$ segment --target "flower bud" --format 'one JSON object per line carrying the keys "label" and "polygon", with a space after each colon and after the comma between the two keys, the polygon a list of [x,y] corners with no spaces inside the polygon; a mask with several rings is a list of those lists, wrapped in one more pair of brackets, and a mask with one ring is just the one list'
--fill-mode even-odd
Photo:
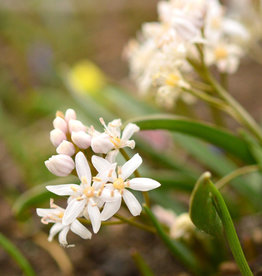
{"label": "flower bud", "polygon": [[87,129],[87,127],[83,125],[83,123],[82,122],[78,120],[73,120],[73,119],[69,121],[69,129],[70,133],[74,132],[83,131],[85,132]]}
{"label": "flower bud", "polygon": [[58,129],[53,129],[50,133],[50,139],[52,143],[55,147],[59,146],[60,143],[64,140],[66,140],[66,136],[64,132],[62,130]]}
{"label": "flower bud", "polygon": [[53,125],[55,129],[59,129],[66,134],[67,132],[67,125],[66,121],[62,118],[58,116],[54,119],[53,124]]}
{"label": "flower bud", "polygon": [[103,134],[96,135],[92,137],[91,142],[91,146],[92,150],[96,153],[102,153],[107,154],[110,150],[114,148],[114,146],[112,142],[111,143],[110,138],[108,135],[103,133]]}
{"label": "flower bud", "polygon": [[71,142],[64,140],[57,148],[56,150],[58,154],[62,154],[66,155],[71,156],[75,153],[75,148],[73,144]]}
{"label": "flower bud", "polygon": [[74,132],[74,130],[71,135],[71,138],[74,143],[75,144],[81,149],[87,149],[91,144],[91,136],[83,131]]}
{"label": "flower bud", "polygon": [[60,176],[66,176],[70,174],[74,168],[74,162],[72,158],[67,155],[61,154],[57,155],[54,155],[46,161],[45,160],[45,164],[49,171],[55,175]]}
{"label": "flower bud", "polygon": [[77,117],[76,114],[75,110],[71,109],[67,109],[65,113],[65,119],[68,123],[70,120],[76,120]]}

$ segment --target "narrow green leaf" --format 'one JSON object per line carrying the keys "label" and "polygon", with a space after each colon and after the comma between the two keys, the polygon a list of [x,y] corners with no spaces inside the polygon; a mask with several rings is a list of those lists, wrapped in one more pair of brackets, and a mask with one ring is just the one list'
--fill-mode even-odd
{"label": "narrow green leaf", "polygon": [[0,234],[0,247],[2,247],[16,262],[20,267],[26,276],[32,276],[36,275],[30,264],[27,260],[22,254],[10,240],[5,237],[1,232]]}
{"label": "narrow green leaf", "polygon": [[209,180],[211,176],[210,172],[205,172],[199,179],[191,195],[190,202],[190,211],[189,211],[192,222],[200,229],[209,234],[217,236],[217,237],[221,237],[222,231],[222,225],[221,221],[213,204],[211,195],[210,190],[210,184]]}
{"label": "narrow green leaf", "polygon": [[141,130],[146,130],[163,129],[182,133],[190,135],[204,140],[223,149],[229,153],[248,163],[254,163],[254,159],[250,153],[247,143],[242,139],[227,131],[208,124],[196,121],[190,120],[186,118],[178,116],[164,115],[156,115],[152,116],[147,116],[132,120],[132,122],[138,125]]}
{"label": "narrow green leaf", "polygon": [[182,243],[176,240],[171,240],[169,236],[166,233],[159,222],[150,209],[146,206],[144,206],[144,209],[146,213],[150,219],[156,229],[159,236],[176,259],[180,261],[186,268],[190,270],[196,275],[204,275],[203,272],[200,267],[199,263],[197,259],[189,249]]}
{"label": "narrow green leaf", "polygon": [[142,276],[154,276],[154,274],[151,269],[145,261],[143,257],[136,251],[133,251],[131,255],[141,275]]}

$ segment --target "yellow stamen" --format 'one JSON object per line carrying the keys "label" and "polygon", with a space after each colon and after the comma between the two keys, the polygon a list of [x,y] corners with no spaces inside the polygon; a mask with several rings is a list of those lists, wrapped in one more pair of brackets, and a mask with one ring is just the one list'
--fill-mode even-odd
{"label": "yellow stamen", "polygon": [[109,139],[111,140],[110,141],[113,143],[115,147],[119,147],[121,142],[121,139],[117,137],[113,137]]}
{"label": "yellow stamen", "polygon": [[226,48],[222,47],[217,47],[215,50],[214,55],[215,53],[215,58],[218,60],[226,58],[228,56],[228,52]]}
{"label": "yellow stamen", "polygon": [[81,178],[81,182],[84,184],[88,184],[87,178],[84,176]]}
{"label": "yellow stamen", "polygon": [[93,197],[94,195],[94,188],[92,187],[87,187],[83,190],[85,191],[83,191],[87,198],[88,197]]}
{"label": "yellow stamen", "polygon": [[78,189],[76,187],[72,186],[69,187],[75,192],[77,192]]}
{"label": "yellow stamen", "polygon": [[123,179],[121,178],[117,178],[113,183],[114,188],[120,190],[124,189],[125,187],[125,183]]}
{"label": "yellow stamen", "polygon": [[56,113],[56,117],[62,117],[60,118],[64,119],[64,113],[61,111],[57,111]]}
{"label": "yellow stamen", "polygon": [[101,182],[103,180],[101,178],[97,177],[93,177],[93,181],[96,182]]}

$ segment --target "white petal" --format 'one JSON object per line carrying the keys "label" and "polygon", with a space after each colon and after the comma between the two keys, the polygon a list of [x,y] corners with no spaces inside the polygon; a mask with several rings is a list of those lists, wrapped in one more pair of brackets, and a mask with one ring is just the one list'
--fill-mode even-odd
{"label": "white petal", "polygon": [[59,129],[53,129],[50,133],[50,140],[55,147],[59,146],[60,143],[64,140],[66,140],[66,136],[64,132]]}
{"label": "white petal", "polygon": [[123,165],[121,171],[121,176],[124,180],[130,176],[141,164],[142,163],[142,159],[139,154],[135,154],[132,158]]}
{"label": "white petal", "polygon": [[114,163],[116,160],[117,154],[118,156],[119,150],[117,149],[113,150],[112,150],[107,154],[105,159],[111,163]]}
{"label": "white petal", "polygon": [[37,215],[41,217],[45,217],[51,214],[56,214],[57,212],[57,210],[55,209],[47,208],[49,209],[43,208],[37,208],[36,211]]}
{"label": "white petal", "polygon": [[64,154],[70,156],[74,155],[75,153],[75,148],[73,144],[70,142],[65,140],[57,147],[56,152],[59,154]]}
{"label": "white petal", "polygon": [[84,239],[91,239],[92,235],[90,231],[76,219],[71,225],[70,228],[70,230],[79,236]]}
{"label": "white petal", "polygon": [[93,229],[94,233],[97,233],[99,231],[101,224],[101,217],[99,209],[97,206],[93,206],[93,205],[91,201],[88,203],[87,210],[88,208],[88,213]]}
{"label": "white petal", "polygon": [[106,202],[104,206],[103,210],[101,214],[101,220],[104,221],[109,219],[120,209],[121,203],[121,196],[118,200],[111,202]]}
{"label": "white petal", "polygon": [[67,109],[65,113],[65,119],[68,123],[70,120],[76,120],[77,117],[76,114],[75,110],[71,109]]}
{"label": "white petal", "polygon": [[60,223],[55,223],[50,229],[48,240],[50,242],[51,242],[56,234],[62,230],[65,226]]}
{"label": "white petal", "polygon": [[132,193],[125,189],[123,194],[123,198],[128,208],[133,216],[137,216],[141,213],[142,209],[142,208],[139,202],[136,198]]}
{"label": "white petal", "polygon": [[72,132],[71,137],[72,141],[81,149],[86,149],[90,146],[91,142],[91,136],[83,131],[80,131],[76,132]]}
{"label": "white petal", "polygon": [[93,154],[91,161],[92,159],[92,164],[93,164],[95,168],[98,172],[99,173],[110,170],[112,167],[112,163],[111,163],[105,159],[101,157],[94,155]]}
{"label": "white petal", "polygon": [[65,211],[62,221],[63,224],[66,225],[71,224],[78,216],[83,210],[86,203],[86,201],[85,199],[81,200],[74,199],[70,201]]}
{"label": "white petal", "polygon": [[68,226],[64,228],[60,233],[58,237],[59,241],[60,244],[64,246],[67,246],[68,245],[67,240],[67,235],[69,230],[69,226]]}
{"label": "white petal", "polygon": [[130,187],[131,189],[141,191],[148,191],[157,188],[161,185],[160,183],[152,179],[148,178],[144,178],[140,177],[142,178],[134,178],[129,181]]}
{"label": "white petal", "polygon": [[78,152],[75,158],[76,165],[76,169],[78,176],[80,180],[84,177],[86,178],[88,186],[91,182],[91,173],[89,165],[85,156],[82,152]]}
{"label": "white petal", "polygon": [[88,127],[84,126],[82,122],[78,120],[72,120],[72,118],[69,122],[69,129],[70,133],[75,132],[82,131],[86,132],[87,128]]}
{"label": "white petal", "polygon": [[102,153],[107,154],[114,146],[112,142],[110,142],[110,137],[106,134],[102,133],[104,134],[100,134],[95,136],[94,135],[91,141],[91,146],[92,150],[96,153]]}
{"label": "white petal", "polygon": [[67,133],[67,122],[62,118],[58,116],[54,119],[53,124],[53,125],[55,129],[60,129],[63,133]]}
{"label": "white petal", "polygon": [[106,202],[110,202],[118,200],[120,197],[121,199],[121,195],[118,190],[113,189],[113,186],[109,184],[106,188],[104,188],[100,196],[100,198]]}
{"label": "white petal", "polygon": [[123,131],[122,135],[122,139],[125,140],[129,140],[135,132],[137,132],[141,129],[138,126],[132,123],[129,123],[125,128]]}
{"label": "white petal", "polygon": [[46,186],[46,189],[51,192],[58,195],[63,196],[72,195],[76,193],[79,190],[80,186],[76,184],[64,184],[60,185],[50,185]]}

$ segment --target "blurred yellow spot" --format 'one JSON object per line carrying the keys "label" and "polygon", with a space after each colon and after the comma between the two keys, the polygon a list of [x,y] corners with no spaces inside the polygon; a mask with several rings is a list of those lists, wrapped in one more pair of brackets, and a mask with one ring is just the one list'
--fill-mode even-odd
{"label": "blurred yellow spot", "polygon": [[219,47],[215,49],[215,58],[218,60],[226,58],[228,56],[228,52],[226,48],[223,47]]}
{"label": "blurred yellow spot", "polygon": [[69,74],[69,82],[74,91],[84,94],[94,93],[98,93],[105,86],[106,82],[105,77],[102,71],[93,63],[87,60],[78,63],[74,66],[72,68]]}
{"label": "blurred yellow spot", "polygon": [[170,74],[166,79],[166,81],[165,81],[167,85],[175,87],[175,85],[176,87],[180,79],[180,76],[179,76],[175,74]]}
{"label": "blurred yellow spot", "polygon": [[125,188],[125,184],[123,179],[121,178],[117,178],[113,183],[114,188],[120,190],[121,190]]}

